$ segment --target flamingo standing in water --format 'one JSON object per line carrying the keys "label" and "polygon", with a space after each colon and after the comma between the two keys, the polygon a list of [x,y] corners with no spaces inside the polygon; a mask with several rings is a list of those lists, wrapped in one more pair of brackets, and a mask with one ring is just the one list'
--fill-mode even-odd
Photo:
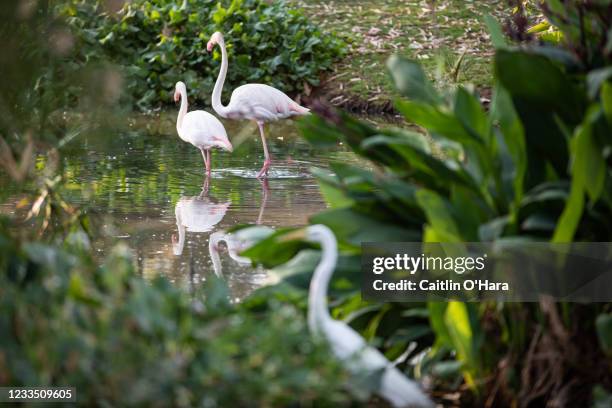
{"label": "flamingo standing in water", "polygon": [[248,84],[240,86],[233,91],[228,105],[224,106],[221,101],[221,95],[228,68],[228,58],[223,36],[220,32],[215,32],[207,44],[207,48],[210,53],[216,44],[220,45],[222,56],[221,68],[212,93],[212,107],[220,117],[235,119],[247,119],[255,121],[259,129],[264,151],[265,159],[263,166],[256,177],[260,178],[267,175],[271,163],[271,159],[266,142],[264,131],[264,123],[281,119],[308,114],[309,109],[301,106],[295,102],[280,90],[264,84]]}
{"label": "flamingo standing in water", "polygon": [[188,106],[186,85],[180,81],[175,84],[174,98],[175,102],[181,101],[179,112],[176,125],[178,134],[181,139],[192,144],[200,150],[205,163],[206,175],[210,177],[211,169],[211,156],[210,149],[214,147],[218,147],[232,152],[233,148],[227,136],[224,126],[216,117],[209,113],[201,110],[187,112]]}
{"label": "flamingo standing in water", "polygon": [[409,379],[388,360],[378,349],[368,346],[363,337],[344,322],[333,319],[328,311],[327,300],[327,290],[337,262],[337,242],[335,236],[329,228],[323,225],[312,225],[303,230],[291,234],[291,239],[298,238],[304,238],[309,241],[320,244],[322,252],[321,259],[315,270],[311,280],[308,299],[308,325],[311,332],[316,336],[323,337],[330,345],[333,353],[346,364],[347,368],[358,375],[378,374],[381,378],[376,392],[390,402],[393,407],[433,407],[431,400],[425,395],[416,382]]}

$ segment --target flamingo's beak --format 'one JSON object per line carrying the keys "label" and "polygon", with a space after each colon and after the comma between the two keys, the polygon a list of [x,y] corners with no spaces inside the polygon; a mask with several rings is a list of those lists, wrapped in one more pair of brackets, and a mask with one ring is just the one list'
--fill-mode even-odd
{"label": "flamingo's beak", "polygon": [[233,147],[231,143],[228,139],[225,138],[215,137],[215,139],[217,142],[219,147],[220,147],[230,152],[233,152]]}
{"label": "flamingo's beak", "polygon": [[180,98],[180,93],[175,91],[174,96],[174,98],[173,96],[175,102],[179,102]]}
{"label": "flamingo's beak", "polygon": [[213,50],[215,44],[216,43],[212,41],[212,40],[207,43],[207,51],[210,52]]}

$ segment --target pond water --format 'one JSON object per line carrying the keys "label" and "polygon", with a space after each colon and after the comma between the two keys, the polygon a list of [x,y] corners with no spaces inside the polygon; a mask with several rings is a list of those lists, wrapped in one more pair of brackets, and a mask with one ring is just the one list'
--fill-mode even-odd
{"label": "pond water", "polygon": [[[282,121],[266,126],[273,166],[266,181],[256,180],[255,175],[263,163],[263,152],[256,125],[246,122],[224,122],[234,148],[234,153],[214,151],[212,161],[213,171],[206,190],[202,156],[197,149],[179,139],[174,128],[174,116],[169,114],[156,119],[141,119],[131,124],[135,130],[94,137],[82,136],[62,151],[69,192],[67,199],[100,220],[105,232],[104,237],[93,243],[100,256],[104,255],[117,240],[125,242],[134,252],[139,273],[148,278],[161,274],[188,290],[199,284],[214,271],[209,246],[209,235],[239,224],[259,224],[271,227],[305,225],[309,216],[326,208],[315,180],[308,172],[311,167],[327,167],[331,160],[357,161],[356,157],[341,147],[328,150],[315,150],[300,138],[294,122]],[[233,299],[241,299],[265,281],[265,270],[253,270],[249,263],[237,256],[230,257],[225,243],[213,246],[219,249],[219,262],[215,262],[217,273],[227,279]],[[142,120],[152,122],[143,127]]]}

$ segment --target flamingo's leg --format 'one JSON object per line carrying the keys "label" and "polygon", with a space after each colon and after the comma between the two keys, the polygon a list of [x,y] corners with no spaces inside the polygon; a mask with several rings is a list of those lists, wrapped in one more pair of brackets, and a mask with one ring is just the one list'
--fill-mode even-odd
{"label": "flamingo's leg", "polygon": [[208,173],[209,165],[207,157],[207,155],[204,149],[200,149],[201,151],[205,166],[206,172],[207,175]]}
{"label": "flamingo's leg", "polygon": [[263,146],[265,159],[262,167],[260,171],[257,176],[258,179],[264,176],[267,176],[268,170],[271,164],[271,157],[269,153],[265,137],[264,130],[264,122],[260,121],[256,121],[259,128],[262,142]]}
{"label": "flamingo's leg", "polygon": [[209,150],[206,151],[207,159],[207,175],[210,176],[211,174],[212,161],[211,158],[211,151]]}

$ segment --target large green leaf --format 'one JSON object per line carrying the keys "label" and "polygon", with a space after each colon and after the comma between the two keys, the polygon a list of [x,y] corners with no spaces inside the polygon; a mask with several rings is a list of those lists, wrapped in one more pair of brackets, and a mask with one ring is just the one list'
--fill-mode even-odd
{"label": "large green leaf", "polygon": [[254,264],[261,264],[268,268],[271,268],[284,263],[293,258],[300,250],[314,247],[314,245],[309,244],[298,238],[292,236],[291,234],[295,229],[284,228],[279,230],[242,252],[241,255],[251,259]]}
{"label": "large green leaf", "polygon": [[602,193],[606,175],[606,164],[601,150],[598,146],[593,136],[592,129],[593,122],[600,111],[596,108],[585,118],[585,122],[577,129],[571,145],[573,161],[571,171],[572,181],[569,199],[559,221],[553,237],[553,242],[571,242],[583,215],[584,201],[584,194],[588,194],[591,201],[596,201]]}
{"label": "large green leaf", "polygon": [[472,144],[477,143],[480,141],[465,130],[461,122],[453,115],[442,111],[437,107],[414,101],[397,100],[396,105],[398,109],[409,121],[425,128],[429,131],[443,136],[447,138],[463,144]]}
{"label": "large green leaf", "polygon": [[586,92],[582,87],[575,85],[575,81],[556,64],[546,57],[535,53],[523,50],[497,50],[495,57],[495,72],[502,86],[511,94],[514,105],[524,127],[528,154],[529,166],[527,170],[526,185],[530,187],[540,183],[546,179],[550,164],[559,177],[563,177],[567,173],[568,153],[568,145],[563,127],[571,129],[581,123],[587,106]]}
{"label": "large green leaf", "polygon": [[460,113],[465,116],[460,119],[456,114],[448,113],[443,108],[412,101],[406,101],[400,100],[396,101],[397,108],[408,120],[427,129],[436,140],[449,140],[461,144],[467,157],[465,169],[478,183],[484,183],[492,167],[492,159],[486,150],[483,138],[472,126],[483,130],[487,125],[482,123],[483,118],[479,109],[473,106],[473,100],[467,99],[464,94],[460,99]]}
{"label": "large green leaf", "polygon": [[522,199],[523,193],[524,178],[528,162],[527,159],[524,130],[521,122],[513,106],[510,94],[502,86],[496,86],[494,90],[493,99],[491,109],[491,118],[498,123],[506,145],[511,156],[514,166],[514,170],[510,177],[514,181],[513,186],[514,200],[516,208]]}
{"label": "large green leaf", "polygon": [[603,350],[607,355],[612,356],[612,313],[602,313],[597,317],[596,321],[596,325],[597,333],[600,345]]}
{"label": "large green leaf", "polygon": [[462,87],[461,87],[456,91],[454,109],[454,114],[468,132],[473,135],[477,135],[482,141],[487,141],[490,133],[489,122],[480,102],[477,98]]}
{"label": "large green leaf", "polygon": [[344,136],[339,130],[332,127],[321,117],[317,115],[308,115],[296,121],[303,137],[314,146],[323,147],[335,146],[339,142],[344,140]]}
{"label": "large green leaf", "polygon": [[408,98],[413,100],[430,104],[436,104],[442,100],[431,83],[427,78],[424,71],[419,63],[402,57],[397,55],[392,55],[387,62],[387,66],[390,72],[396,87],[400,93]]}
{"label": "large green leaf", "polygon": [[392,174],[378,175],[359,167],[342,163],[332,163],[331,166],[336,174],[330,175],[328,170],[315,169],[314,174],[324,186],[326,190],[333,190],[332,195],[346,205],[331,206],[335,208],[351,207],[353,211],[362,214],[370,214],[379,221],[384,223],[401,224],[405,227],[419,229],[423,222],[424,216],[416,201],[416,187],[411,184],[400,179]]}
{"label": "large green leaf", "polygon": [[478,231],[481,224],[492,215],[479,196],[477,196],[474,192],[459,185],[454,185],[451,190],[450,202],[456,213],[460,215],[456,221],[457,226],[463,239],[467,241],[478,241]]}
{"label": "large green leaf", "polygon": [[487,26],[489,33],[491,37],[491,41],[494,47],[498,49],[505,48],[507,47],[505,36],[499,23],[494,17],[487,13],[484,18],[485,23]]}
{"label": "large green leaf", "polygon": [[396,223],[385,223],[377,220],[364,214],[361,214],[350,209],[343,209],[345,208],[324,211],[311,217],[310,222],[324,224],[333,230],[340,243],[350,244],[354,248],[360,248],[361,242],[417,242],[421,240],[421,231],[413,229],[408,229]]}
{"label": "large green leaf", "polygon": [[461,242],[462,240],[458,228],[452,215],[447,201],[433,191],[422,189],[417,192],[417,199],[422,209],[425,213],[429,224],[437,236],[444,237],[446,242]]}
{"label": "large green leaf", "polygon": [[430,324],[436,336],[436,347],[452,347],[452,341],[444,320],[445,313],[449,303],[447,302],[428,302],[427,305],[430,320]]}
{"label": "large green leaf", "polygon": [[330,175],[328,170],[316,168],[312,168],[311,171],[312,175],[317,178],[322,196],[329,207],[334,208],[350,207],[354,202],[346,191],[341,187],[339,178],[334,175]]}
{"label": "large green leaf", "polygon": [[612,126],[612,81],[606,81],[601,88],[601,101],[603,110],[610,126]]}
{"label": "large green leaf", "polygon": [[480,366],[480,359],[478,351],[479,335],[477,325],[477,313],[474,308],[465,303],[459,302],[450,302],[445,312],[444,320],[450,340],[454,349],[457,353],[457,359],[464,363],[464,375],[469,386],[475,387],[475,375]]}
{"label": "large green leaf", "polygon": [[612,67],[606,67],[600,69],[594,70],[588,73],[587,78],[587,83],[589,95],[591,99],[596,99],[603,85],[612,78]]}
{"label": "large green leaf", "polygon": [[[363,150],[377,156],[382,155],[381,148],[389,148],[399,155],[399,167],[405,169],[412,168],[417,171],[410,175],[419,181],[426,181],[431,185],[438,185],[444,189],[444,184],[450,182],[462,184],[469,188],[477,190],[478,188],[474,180],[457,164],[449,160],[445,162],[437,158],[433,155],[419,148],[415,148],[413,144],[399,139],[381,135],[367,138],[362,144]],[[391,162],[391,166],[398,166],[398,164]],[[424,172],[424,177],[419,176]]]}
{"label": "large green leaf", "polygon": [[579,124],[586,107],[586,94],[577,87],[569,76],[547,58],[524,50],[497,50],[495,56],[495,70],[497,77],[505,89],[509,91],[514,98],[540,104],[559,114],[563,120],[570,124]]}
{"label": "large green leaf", "polygon": [[[304,249],[297,253],[297,255],[287,262],[277,266],[267,272],[269,281],[276,285],[280,283],[288,284],[297,289],[308,291],[313,272],[320,260],[320,251],[311,249]],[[360,256],[356,255],[349,256],[341,255],[338,259],[328,291],[329,295],[336,295],[348,293],[354,293],[360,289]]]}

